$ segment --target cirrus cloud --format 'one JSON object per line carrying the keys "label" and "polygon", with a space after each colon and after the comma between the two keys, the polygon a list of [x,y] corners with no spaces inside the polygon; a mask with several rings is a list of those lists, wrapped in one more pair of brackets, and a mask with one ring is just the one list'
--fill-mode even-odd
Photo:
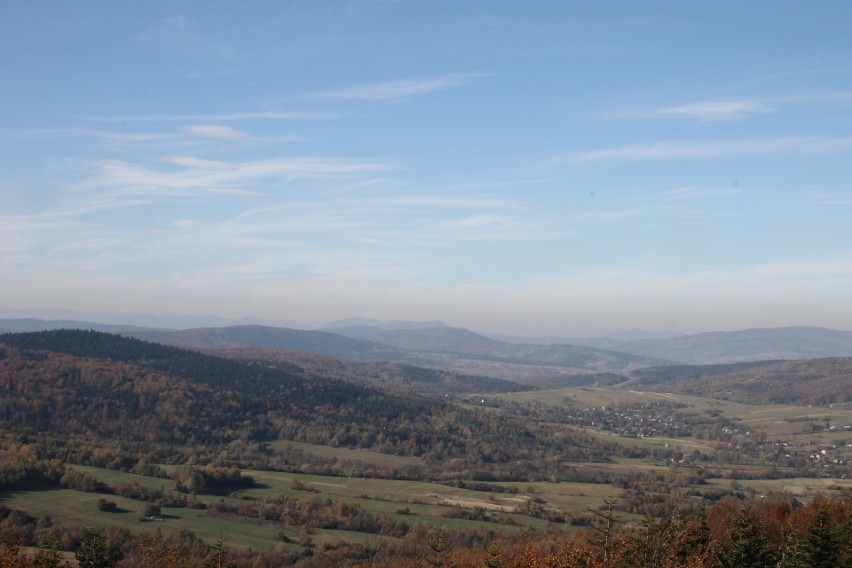
{"label": "cirrus cloud", "polygon": [[653,160],[677,158],[698,158],[765,155],[781,153],[799,153],[803,154],[828,153],[844,150],[852,146],[852,137],[814,136],[791,136],[786,137],[731,140],[699,141],[671,141],[643,144],[628,145],[580,153],[569,157],[569,161],[584,162],[607,160]]}
{"label": "cirrus cloud", "polygon": [[391,102],[401,100],[413,96],[457,87],[469,82],[480,75],[467,73],[458,73],[426,78],[381,81],[340,90],[319,93],[319,97],[329,99],[361,100],[371,102]]}
{"label": "cirrus cloud", "polygon": [[182,129],[186,133],[201,137],[208,138],[228,140],[242,140],[250,137],[244,132],[231,127],[219,125],[207,124],[209,125],[193,125],[187,126]]}
{"label": "cirrus cloud", "polygon": [[166,161],[172,164],[189,168],[213,170],[226,170],[233,169],[237,167],[235,164],[228,162],[204,159],[192,156],[166,156]]}
{"label": "cirrus cloud", "polygon": [[710,101],[663,108],[649,114],[653,117],[690,119],[704,122],[727,121],[740,120],[756,114],[764,114],[774,112],[773,108],[759,102],[738,100],[740,101]]}

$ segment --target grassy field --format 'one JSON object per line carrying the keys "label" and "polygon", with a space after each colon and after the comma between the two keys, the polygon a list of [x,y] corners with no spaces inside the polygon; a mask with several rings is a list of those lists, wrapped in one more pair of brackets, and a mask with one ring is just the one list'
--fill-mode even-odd
{"label": "grassy field", "polygon": [[[282,495],[305,499],[318,499],[359,504],[364,510],[415,525],[494,529],[507,534],[524,528],[543,529],[549,522],[513,512],[517,506],[533,498],[543,507],[584,516],[601,507],[607,498],[619,495],[619,490],[604,484],[572,483],[500,483],[501,492],[476,491],[427,482],[331,477],[260,471],[246,471],[259,485],[230,497],[199,495],[202,502],[246,503],[245,498],[263,499]],[[139,521],[145,503],[117,496],[58,489],[54,490],[11,492],[0,497],[0,503],[8,507],[24,510],[38,516],[49,514],[55,521],[102,528],[109,527],[127,528],[132,531],[159,529],[167,531],[186,529],[211,542],[223,537],[231,547],[250,547],[257,550],[268,550],[281,534],[294,541],[300,538],[300,529],[279,524],[248,522],[244,519],[213,516],[203,509],[179,508],[163,508],[163,522]],[[746,490],[753,490],[760,496],[785,493],[804,499],[817,493],[829,493],[842,489],[852,489],[852,481],[809,478],[743,480],[711,479],[701,491],[710,491],[716,488]],[[76,467],[111,485],[135,480],[148,487],[168,489],[168,481],[90,467]],[[378,535],[337,530],[316,529],[310,531],[313,542],[318,545],[339,540],[350,542],[376,542],[384,537]],[[672,472],[683,470],[625,459],[613,464],[587,464],[582,467],[633,470],[643,468]],[[491,520],[481,521],[449,518],[444,515],[454,508],[484,510]],[[97,501],[103,498],[113,501],[119,506],[119,512],[109,513],[98,510]],[[638,522],[639,516],[620,513],[621,521]],[[563,529],[571,526],[558,524]]]}
{"label": "grassy field", "polygon": [[807,498],[819,493],[829,495],[837,491],[852,490],[852,480],[844,479],[798,478],[788,478],[786,479],[730,480],[711,480],[710,485],[729,487],[732,486],[755,490],[763,497],[773,494],[784,493],[800,498]]}
{"label": "grassy field", "polygon": [[[243,523],[235,523],[229,520],[205,515],[205,510],[185,508],[162,508],[163,522],[139,520],[145,505],[143,502],[112,495],[88,493],[67,489],[38,491],[21,491],[9,493],[0,498],[0,503],[8,507],[29,512],[36,516],[50,515],[54,522],[65,522],[83,526],[101,528],[115,527],[128,529],[132,531],[151,530],[156,528],[177,530],[184,529],[195,532],[197,536],[212,541],[225,534],[230,543],[262,550],[267,550],[280,529],[275,527]],[[115,502],[119,508],[119,512],[105,512],[98,510],[97,503],[100,498]],[[102,481],[108,477],[115,478],[114,474],[102,477]],[[295,531],[291,531],[291,536],[295,536]]]}
{"label": "grassy field", "polygon": [[268,444],[271,449],[280,451],[287,449],[326,458],[332,458],[342,461],[351,461],[371,463],[383,467],[399,468],[410,466],[421,466],[425,464],[421,458],[415,457],[390,455],[368,450],[326,446],[281,440],[277,440]]}
{"label": "grassy field", "polygon": [[[519,483],[479,484],[480,491],[421,481],[386,480],[360,477],[336,477],[263,471],[245,471],[257,485],[229,496],[198,495],[199,500],[209,505],[219,502],[239,504],[281,496],[326,502],[357,504],[362,510],[408,524],[498,530],[505,533],[548,527],[548,521],[525,514],[533,503],[539,511],[586,518],[610,497],[617,497],[622,491],[604,483]],[[852,433],[843,427],[852,425],[852,411],[846,408],[796,407],[777,405],[748,405],[689,396],[589,388],[546,390],[498,396],[504,401],[533,402],[576,409],[668,401],[687,405],[672,412],[735,423],[743,432],[762,432],[769,445],[783,439],[791,452],[831,445],[830,456],[852,456],[846,440],[852,440]],[[96,527],[117,527],[137,531],[156,528],[188,530],[209,541],[224,537],[230,546],[267,550],[283,536],[296,543],[304,534],[299,527],[235,517],[215,516],[205,509],[163,508],[163,521],[139,521],[145,503],[117,496],[58,490],[22,491],[0,495],[0,503],[40,516],[48,514],[56,521]],[[819,493],[852,490],[852,480],[841,478],[795,477],[771,480],[769,466],[746,461],[733,464],[714,462],[707,466],[717,473],[735,469],[751,480],[710,478],[707,484],[690,487],[694,494],[731,490],[748,492],[759,497],[784,493],[806,500]],[[390,468],[425,465],[420,458],[388,455],[369,451],[280,441],[269,444],[272,450],[298,452],[330,459],[358,461]],[[663,478],[687,477],[704,466],[667,463],[665,459],[614,456],[610,463],[565,464],[585,472],[654,473]],[[652,450],[673,449],[687,454],[695,450],[713,456],[720,443],[693,437],[629,437],[591,427],[583,428],[589,435],[626,447]],[[92,467],[72,466],[111,486],[132,481],[148,489],[172,491],[173,481]],[[317,546],[339,540],[350,542],[376,542],[385,536],[337,530],[311,529],[310,537]],[[103,498],[116,502],[119,512],[110,513],[99,511],[96,503]],[[621,514],[624,521],[640,521],[639,517]],[[463,511],[474,514],[475,520],[460,517]],[[557,524],[570,530],[571,524]]]}
{"label": "grassy field", "polygon": [[[367,510],[391,516],[407,522],[418,521],[441,525],[450,521],[443,516],[448,507],[456,506],[469,509],[476,507],[499,514],[521,525],[539,528],[548,523],[511,512],[531,498],[537,498],[563,511],[581,511],[599,506],[614,490],[607,485],[578,483],[495,483],[504,491],[484,492],[426,482],[354,478],[335,478],[268,472],[248,472],[259,482],[267,486],[261,489],[251,489],[243,492],[246,496],[263,497],[278,495],[300,496],[306,493],[292,488],[294,478],[316,491],[320,497],[359,503]],[[406,508],[408,513],[398,513]]]}
{"label": "grassy field", "polygon": [[[548,525],[547,521],[514,512],[515,508],[534,497],[543,507],[581,513],[598,508],[613,491],[612,487],[596,484],[542,483],[504,483],[502,492],[483,492],[425,482],[319,476],[259,471],[245,471],[256,480],[258,486],[229,497],[198,495],[202,502],[246,503],[246,498],[262,499],[279,496],[358,503],[364,510],[413,525],[418,524],[474,529],[490,529],[510,533],[526,528],[541,529]],[[67,489],[52,490],[11,492],[0,497],[0,503],[9,507],[24,510],[38,517],[48,514],[54,521],[101,528],[111,527],[126,528],[132,531],[186,529],[211,542],[223,536],[231,547],[251,547],[257,550],[268,550],[276,541],[276,536],[282,533],[295,542],[300,537],[299,527],[249,522],[243,519],[213,516],[203,509],[163,507],[163,521],[139,521],[145,503],[118,496],[83,492]],[[92,467],[72,466],[106,483],[113,484],[135,481],[148,488],[171,490],[171,481]],[[318,545],[337,540],[352,542],[374,542],[382,538],[378,535],[337,530],[311,529],[311,539]],[[470,520],[446,517],[447,513],[460,509],[471,510],[481,508],[489,520]],[[120,511],[111,513],[97,510],[98,499],[114,500]]]}

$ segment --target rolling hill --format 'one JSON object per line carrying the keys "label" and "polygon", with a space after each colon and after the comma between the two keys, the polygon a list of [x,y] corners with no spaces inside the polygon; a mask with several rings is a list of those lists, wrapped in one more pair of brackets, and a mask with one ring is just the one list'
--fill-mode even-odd
{"label": "rolling hill", "polygon": [[640,369],[631,373],[631,388],[725,399],[750,404],[774,403],[800,405],[822,405],[852,402],[852,357],[784,361],[765,361],[761,362],[695,366],[675,366]]}
{"label": "rolling hill", "polygon": [[[635,356],[627,353],[566,344],[553,344],[549,345],[512,343],[488,338],[465,329],[449,327],[391,330],[357,328],[339,328],[338,333],[346,334],[351,333],[356,336],[416,354],[416,358],[407,359],[413,364],[449,368],[455,371],[496,376],[541,385],[554,385],[564,381],[567,377],[585,373],[623,373],[638,367],[663,364],[662,360]],[[436,362],[429,363],[431,353]]]}
{"label": "rolling hill", "polygon": [[241,347],[286,349],[319,354],[349,361],[398,360],[404,356],[396,350],[373,342],[322,331],[304,330],[253,325],[181,330],[147,330],[128,332],[123,335],[152,342],[197,349],[221,349]]}
{"label": "rolling hill", "polygon": [[437,320],[425,321],[399,320],[380,320],[358,317],[354,317],[330,322],[321,328],[326,331],[334,331],[340,328],[349,327],[367,327],[385,330],[414,329],[424,328],[447,327],[445,323]]}
{"label": "rolling hill", "polygon": [[828,357],[843,357],[852,356],[852,331],[839,331],[817,327],[798,326],[778,328],[761,328],[727,332],[711,332],[661,339],[649,339],[623,343],[618,346],[617,350],[646,357],[699,365],[769,360],[793,360]]}
{"label": "rolling hill", "polygon": [[371,362],[346,362],[325,355],[285,349],[261,348],[229,348],[210,351],[214,355],[250,361],[266,361],[279,365],[295,365],[311,372],[352,382],[401,392],[445,395],[449,393],[466,395],[474,394],[519,392],[533,389],[534,387],[511,381],[490,377],[458,374],[447,371],[381,361]]}
{"label": "rolling hill", "polygon": [[[564,460],[607,461],[612,448],[575,429],[555,435],[555,426],[520,416],[506,415],[479,408],[462,408],[434,397],[397,394],[285,366],[230,359],[96,331],[56,330],[32,333],[0,334],[0,416],[4,431],[25,436],[73,437],[98,442],[195,447],[240,447],[258,461],[273,459],[262,444],[277,440],[372,450],[388,454],[421,457],[431,463],[435,478],[469,477],[474,470],[486,472],[488,477],[514,479],[519,475],[516,464],[526,461],[536,470],[559,476]],[[402,373],[421,373],[423,383],[444,380],[429,370],[401,369]]]}
{"label": "rolling hill", "polygon": [[0,333],[32,332],[61,329],[84,329],[100,331],[108,333],[117,333],[139,331],[145,330],[147,328],[131,325],[97,323],[74,320],[45,320],[34,318],[15,318],[13,319],[0,319]]}
{"label": "rolling hill", "polygon": [[149,341],[198,349],[219,349],[243,347],[297,350],[329,356],[349,362],[369,362],[384,361],[438,369],[465,375],[486,376],[522,382],[539,383],[585,372],[610,372],[621,373],[644,366],[659,365],[662,361],[625,353],[568,345],[526,345],[497,341],[460,328],[445,327],[389,330],[368,326],[342,327],[336,333],[258,326],[233,326],[222,328],[204,328],[189,330],[152,331],[134,331],[125,335]]}
{"label": "rolling hill", "polygon": [[508,348],[511,344],[491,339],[462,328],[440,327],[387,330],[375,327],[358,326],[354,328],[344,327],[336,329],[335,333],[348,336],[352,335],[397,348],[414,351],[429,351],[457,353],[471,355],[494,355],[501,352],[501,348]]}

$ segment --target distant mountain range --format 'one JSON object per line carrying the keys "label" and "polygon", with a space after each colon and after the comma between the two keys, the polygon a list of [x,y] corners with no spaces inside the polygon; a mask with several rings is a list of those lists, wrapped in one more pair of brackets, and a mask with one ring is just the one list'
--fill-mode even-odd
{"label": "distant mountain range", "polygon": [[376,328],[384,330],[392,330],[415,329],[449,327],[443,322],[437,320],[427,321],[393,320],[377,320],[357,317],[344,319],[331,322],[322,327],[321,330],[334,331],[339,328],[362,327]]}
{"label": "distant mountain range", "polygon": [[640,367],[661,364],[662,361],[629,354],[568,345],[554,345],[548,346],[516,344],[496,341],[463,329],[448,327],[388,330],[369,326],[354,326],[338,328],[336,332],[301,330],[261,326],[232,326],[221,328],[204,328],[188,330],[139,330],[127,332],[123,335],[158,343],[199,349],[264,348],[286,349],[316,353],[351,362],[385,361],[439,369],[467,375],[479,375],[539,384],[548,380],[584,372],[623,372]]}
{"label": "distant mountain range", "polygon": [[119,333],[146,330],[146,327],[127,325],[98,323],[72,320],[44,320],[32,318],[18,318],[14,319],[0,319],[0,333],[8,333],[31,332],[61,329],[78,329],[99,331],[107,333]]}
{"label": "distant mountain range", "polygon": [[328,332],[253,325],[180,330],[138,330],[124,333],[124,335],[147,341],[169,345],[199,349],[260,348],[286,349],[320,354],[347,361],[369,361],[374,360],[397,361],[403,356],[397,350],[377,343]]}
{"label": "distant mountain range", "polygon": [[382,329],[378,327],[359,325],[358,326],[342,327],[333,330],[337,334],[368,340],[406,350],[433,351],[485,355],[506,356],[504,350],[515,344],[494,340],[462,328],[455,328],[447,327]]}
{"label": "distant mountain range", "polygon": [[646,339],[663,339],[685,335],[679,332],[653,332],[637,329],[632,329],[603,336],[591,337],[536,336],[531,337],[482,333],[484,335],[493,339],[515,343],[524,343],[540,345],[567,344],[611,350],[619,350],[619,346],[625,343]]}
{"label": "distant mountain range", "polygon": [[715,364],[770,360],[790,360],[832,357],[852,356],[852,331],[837,331],[826,328],[800,326],[779,328],[762,328],[728,332],[712,332],[661,339],[647,339],[619,344],[616,349],[641,356],[691,364]]}
{"label": "distant mountain range", "polygon": [[600,370],[621,370],[649,363],[650,359],[619,352],[566,344],[541,345],[506,342],[488,338],[465,329],[448,327],[388,330],[358,326],[354,328],[340,328],[335,331],[343,335],[348,335],[409,351],[448,353],[471,356],[510,363],[559,366]]}
{"label": "distant mountain range", "polygon": [[564,343],[555,338],[553,344],[513,337],[511,341],[497,339],[437,322],[418,322],[356,318],[334,322],[323,331],[264,325],[207,326],[188,329],[158,329],[112,323],[96,323],[74,320],[45,320],[29,318],[0,320],[0,332],[34,331],[63,328],[89,329],[126,335],[166,344],[205,349],[241,348],[264,348],[287,349],[327,355],[345,361],[384,361],[436,368],[459,373],[535,382],[539,384],[583,372],[610,372],[623,374],[640,367],[679,364],[701,365],[773,360],[792,360],[852,356],[852,332],[805,326],[705,333],[624,341],[627,337],[644,336],[648,332],[627,332],[617,337],[596,338]]}
{"label": "distant mountain range", "polygon": [[[87,325],[86,329],[99,329],[104,326],[113,326],[120,328],[188,329],[203,327],[221,327],[233,325],[262,325],[284,327],[295,329],[310,329],[310,326],[289,320],[253,317],[239,318],[224,318],[216,316],[205,316],[183,315],[166,316],[147,314],[125,315],[110,313],[81,312],[70,310],[22,309],[8,309],[0,308],[0,322],[17,321],[41,322],[50,325],[61,322]],[[47,327],[43,329],[57,329],[54,327]]]}

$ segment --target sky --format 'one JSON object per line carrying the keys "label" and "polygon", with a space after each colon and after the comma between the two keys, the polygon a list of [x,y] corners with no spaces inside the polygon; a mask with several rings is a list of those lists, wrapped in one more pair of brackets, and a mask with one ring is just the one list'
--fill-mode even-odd
{"label": "sky", "polygon": [[528,335],[596,336],[628,329],[691,332],[800,325],[852,328],[852,1],[733,1],[703,2],[432,0],[66,2],[0,0],[0,310],[19,315],[58,312],[256,317],[318,325],[341,318],[436,320],[475,330]]}

